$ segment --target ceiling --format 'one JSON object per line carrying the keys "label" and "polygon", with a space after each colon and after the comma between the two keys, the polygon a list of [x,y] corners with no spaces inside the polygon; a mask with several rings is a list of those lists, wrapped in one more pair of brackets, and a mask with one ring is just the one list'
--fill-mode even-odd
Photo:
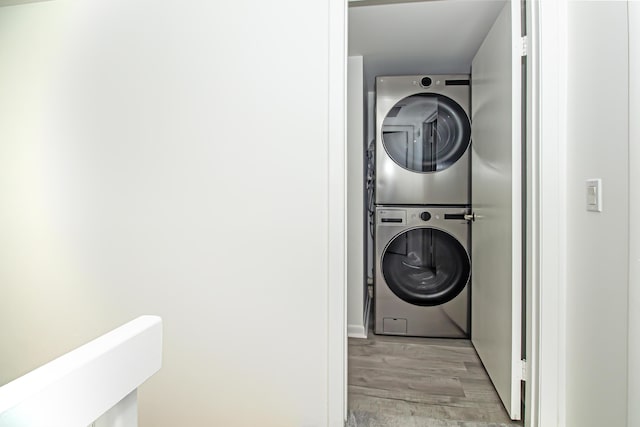
{"label": "ceiling", "polygon": [[375,77],[379,75],[469,73],[472,59],[502,8],[505,4],[505,0],[432,0],[403,2],[384,0],[355,1],[349,2],[349,55],[363,55],[367,90],[373,90]]}

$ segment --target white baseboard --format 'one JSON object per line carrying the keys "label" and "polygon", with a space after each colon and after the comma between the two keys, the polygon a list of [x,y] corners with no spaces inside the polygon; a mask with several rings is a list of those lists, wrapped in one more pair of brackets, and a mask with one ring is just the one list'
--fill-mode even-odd
{"label": "white baseboard", "polygon": [[348,325],[347,332],[349,338],[361,338],[366,339],[367,337],[364,325]]}

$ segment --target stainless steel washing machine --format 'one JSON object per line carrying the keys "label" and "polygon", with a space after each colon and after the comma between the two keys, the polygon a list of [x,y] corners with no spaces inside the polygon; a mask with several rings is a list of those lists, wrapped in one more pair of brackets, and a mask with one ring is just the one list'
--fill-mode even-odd
{"label": "stainless steel washing machine", "polygon": [[469,116],[470,90],[468,75],[421,75],[417,76],[392,76],[376,78],[376,167],[375,202],[379,205],[462,205],[470,203],[470,156],[471,128]]}
{"label": "stainless steel washing machine", "polygon": [[375,317],[375,333],[380,334],[457,338],[468,337],[470,331],[469,300],[470,283],[469,224],[465,217],[469,210],[465,207],[420,207],[378,206],[375,212],[376,223],[375,234],[375,258],[376,268],[374,285]]}

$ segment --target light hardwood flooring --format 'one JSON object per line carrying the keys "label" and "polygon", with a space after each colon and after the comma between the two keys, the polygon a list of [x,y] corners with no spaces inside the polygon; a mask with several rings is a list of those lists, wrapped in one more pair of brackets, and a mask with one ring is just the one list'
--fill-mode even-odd
{"label": "light hardwood flooring", "polygon": [[510,420],[470,341],[466,340],[401,337],[376,335],[370,330],[368,339],[349,339],[348,352],[348,427],[474,427],[523,426]]}

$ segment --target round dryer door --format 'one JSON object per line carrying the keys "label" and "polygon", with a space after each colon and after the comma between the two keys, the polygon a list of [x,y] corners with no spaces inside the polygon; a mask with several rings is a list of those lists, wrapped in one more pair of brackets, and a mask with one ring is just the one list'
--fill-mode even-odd
{"label": "round dryer door", "polygon": [[451,166],[462,157],[469,145],[471,136],[471,128],[469,119],[463,108],[452,99],[438,94],[422,93],[409,96],[396,103],[384,119],[382,126],[382,143],[389,156],[400,166],[410,171],[424,173],[441,171]]}
{"label": "round dryer door", "polygon": [[430,228],[417,228],[403,232],[392,239],[385,249],[382,258],[382,270],[383,276],[388,286],[396,296],[409,303],[422,306],[431,306],[443,304],[455,298],[464,288],[467,284],[470,276],[470,262],[466,250],[456,238],[441,230]]}

